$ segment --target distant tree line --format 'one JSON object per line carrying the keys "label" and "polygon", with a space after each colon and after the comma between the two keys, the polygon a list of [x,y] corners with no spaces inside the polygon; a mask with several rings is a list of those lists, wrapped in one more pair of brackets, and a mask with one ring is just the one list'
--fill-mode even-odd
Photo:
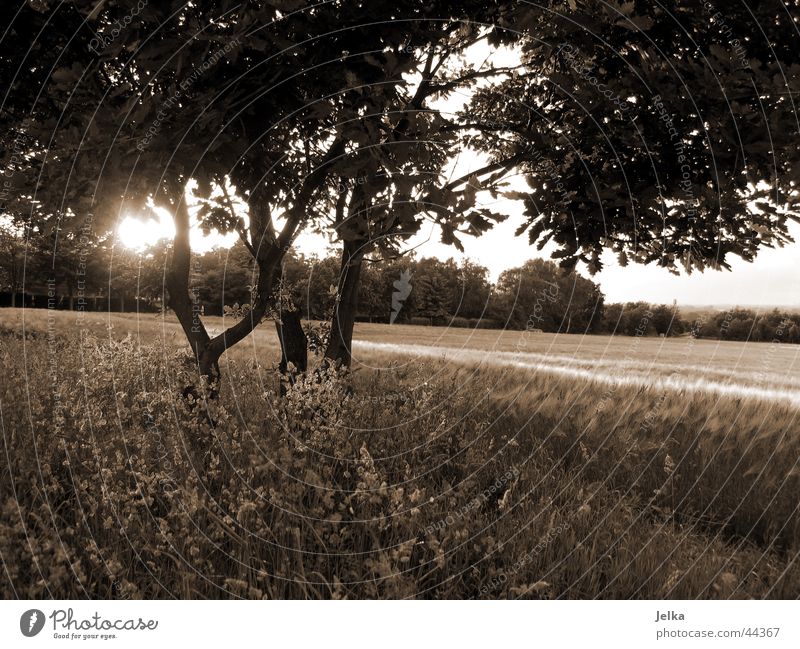
{"label": "distant tree line", "polygon": [[[366,260],[361,273],[357,320],[369,322],[576,333],[601,333],[632,336],[687,336],[726,340],[800,343],[800,313],[773,311],[764,314],[743,307],[725,311],[705,311],[687,319],[676,306],[644,302],[608,303],[598,285],[575,271],[566,272],[551,260],[533,259],[518,267],[504,271],[495,283],[490,281],[488,268],[474,262],[403,256],[392,260]],[[0,251],[0,306],[48,307],[47,281],[54,278],[57,292],[53,308],[124,311],[155,311],[163,308],[164,270],[170,251],[167,244],[155,245],[140,253],[106,242],[95,242],[85,264],[79,265],[80,247],[62,245],[56,262],[30,239],[26,247],[21,239],[5,236]],[[219,315],[248,303],[258,275],[251,255],[240,242],[229,248],[218,248],[193,258],[190,275],[191,290],[206,315]],[[340,256],[333,254],[321,257],[293,254],[284,258],[281,295],[308,320],[328,320],[334,307],[337,283],[342,272]],[[23,270],[26,282],[26,293],[21,293]]]}
{"label": "distant tree line", "polygon": [[164,263],[169,249],[163,244],[153,247],[142,254],[120,245],[114,245],[113,237],[100,238],[96,236],[57,231],[51,234],[23,230],[12,226],[8,222],[0,221],[0,306],[8,306],[96,311],[116,311],[157,310],[160,306],[163,290]]}
{"label": "distant tree line", "polygon": [[[754,310],[740,308],[724,311],[705,311],[691,318],[683,316],[677,306],[644,302],[607,303],[599,285],[574,271],[567,273],[553,261],[533,258],[521,266],[504,271],[495,283],[490,282],[488,268],[469,260],[458,263],[451,259],[401,257],[394,260],[368,261],[363,265],[357,320],[372,322],[574,333],[600,333],[633,336],[691,336],[708,339],[794,342],[800,344],[800,313],[772,311],[760,314]],[[342,271],[340,257],[332,254],[324,257],[296,255],[286,257],[283,267],[283,293],[307,320],[326,320],[333,309],[337,281]],[[236,244],[228,250],[217,250],[199,257],[196,265],[199,294],[209,314],[222,313],[222,305],[245,304],[254,278],[250,257]],[[207,287],[225,286],[221,296]]]}
{"label": "distant tree line", "polygon": [[684,317],[676,307],[650,304],[645,302],[634,302],[622,304],[607,304],[604,310],[602,331],[611,333],[635,336],[640,335],[652,336],[657,335],[674,336],[685,335],[707,339],[741,341],[800,343],[800,313],[774,309],[764,313],[751,309],[737,307],[729,310],[704,310],[691,317]]}
{"label": "distant tree line", "polygon": [[697,323],[697,333],[698,337],[726,340],[748,340],[760,342],[775,342],[800,343],[800,313],[794,313],[782,312],[776,309],[766,313],[758,313],[750,309],[736,308],[731,310],[715,313]]}

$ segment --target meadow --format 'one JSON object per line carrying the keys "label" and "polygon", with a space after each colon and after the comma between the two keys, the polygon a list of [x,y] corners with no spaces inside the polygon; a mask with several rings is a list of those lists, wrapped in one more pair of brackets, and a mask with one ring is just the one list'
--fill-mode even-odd
{"label": "meadow", "polygon": [[[196,405],[181,397],[181,387],[195,380],[180,330],[169,315],[99,314],[2,309],[0,313],[0,424],[3,436],[0,515],[1,594],[5,597],[188,598],[800,598],[800,437],[798,429],[798,345],[546,334],[363,324],[356,327],[356,361],[352,374],[310,377],[279,398],[275,330],[268,322],[224,358],[221,397]],[[208,317],[212,330],[230,323]]]}

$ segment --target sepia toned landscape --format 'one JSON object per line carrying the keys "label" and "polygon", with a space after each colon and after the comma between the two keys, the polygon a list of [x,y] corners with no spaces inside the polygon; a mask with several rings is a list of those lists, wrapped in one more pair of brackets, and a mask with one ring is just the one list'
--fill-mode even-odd
{"label": "sepia toned landscape", "polygon": [[[800,125],[799,2],[424,0],[69,1],[15,0],[3,4],[0,54],[0,595],[7,600],[385,599],[540,600],[797,600],[800,596]],[[44,611],[31,608],[19,621],[24,636],[41,632]]]}

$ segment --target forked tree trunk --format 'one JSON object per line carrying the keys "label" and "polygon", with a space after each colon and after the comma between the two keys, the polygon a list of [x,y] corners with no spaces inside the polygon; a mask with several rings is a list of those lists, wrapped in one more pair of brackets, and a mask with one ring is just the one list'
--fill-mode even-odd
{"label": "forked tree trunk", "polygon": [[[212,392],[211,396],[216,396],[220,377],[219,360],[225,351],[247,337],[266,316],[274,302],[274,292],[280,278],[280,265],[305,215],[307,205],[328,176],[330,166],[344,151],[345,141],[338,137],[331,145],[321,164],[306,177],[293,205],[285,214],[285,223],[278,234],[274,231],[267,204],[251,213],[251,249],[259,270],[255,293],[250,310],[246,316],[224,331],[211,338],[202,322],[199,307],[189,295],[189,275],[191,256],[189,237],[190,224],[184,196],[185,186],[178,184],[173,189],[175,233],[172,259],[167,277],[167,287],[169,294],[169,305],[175,312],[197,360],[200,375],[208,377]],[[296,335],[298,322],[290,325]],[[251,199],[256,199],[256,195],[251,194]],[[265,211],[259,217],[258,211]]]}
{"label": "forked tree trunk", "polygon": [[[189,282],[191,255],[189,240],[190,224],[188,210],[181,195],[175,198],[174,215],[176,230],[167,281],[169,304],[179,321],[196,358],[200,376],[208,377],[211,398],[217,396],[220,375],[219,360],[225,351],[246,337],[262,320],[268,312],[280,274],[280,264],[286,247],[277,241],[265,242],[260,246],[256,259],[259,270],[253,307],[243,318],[214,338],[210,337],[202,321],[200,304],[190,291]],[[183,392],[197,397],[197,391],[192,385]]]}
{"label": "forked tree trunk", "polygon": [[361,270],[365,248],[365,241],[347,241],[344,245],[337,295],[337,301],[335,305],[332,319],[330,337],[326,351],[325,358],[327,363],[347,367],[351,366],[352,356],[352,342],[355,319],[357,312]]}

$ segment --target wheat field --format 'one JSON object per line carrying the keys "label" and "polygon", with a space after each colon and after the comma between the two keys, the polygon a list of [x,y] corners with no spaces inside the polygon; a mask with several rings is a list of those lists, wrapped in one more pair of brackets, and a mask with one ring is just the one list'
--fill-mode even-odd
{"label": "wheat field", "polygon": [[[196,405],[181,397],[181,387],[196,380],[179,328],[169,315],[99,314],[4,309],[0,311],[0,425],[3,435],[0,522],[1,590],[4,597],[185,598],[797,598],[800,594],[800,491],[797,346],[670,339],[574,336],[378,325],[357,325],[356,362],[351,374],[312,375],[278,398],[277,343],[269,322],[224,358],[221,397]],[[217,329],[230,322],[207,319]]]}

